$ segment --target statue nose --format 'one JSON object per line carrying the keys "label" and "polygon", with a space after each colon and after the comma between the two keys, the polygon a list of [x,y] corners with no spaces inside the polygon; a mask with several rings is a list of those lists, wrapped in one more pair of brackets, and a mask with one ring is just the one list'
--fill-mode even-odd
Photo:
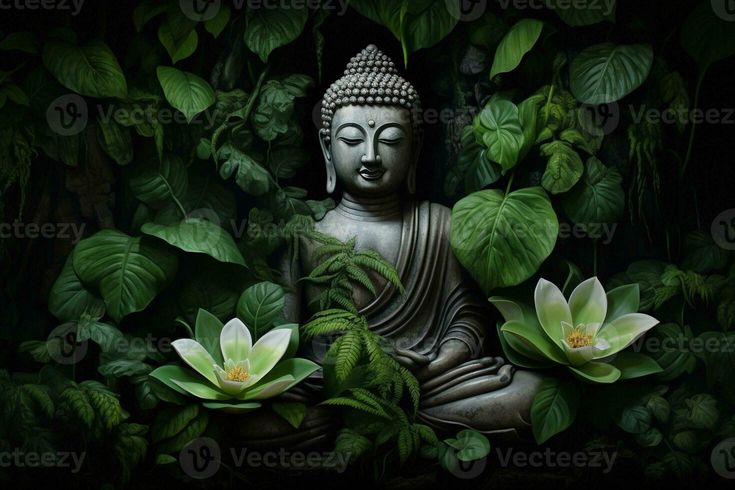
{"label": "statue nose", "polygon": [[381,159],[380,155],[376,154],[372,151],[371,154],[363,154],[361,158],[361,163],[368,166],[375,165],[380,165],[381,161]]}

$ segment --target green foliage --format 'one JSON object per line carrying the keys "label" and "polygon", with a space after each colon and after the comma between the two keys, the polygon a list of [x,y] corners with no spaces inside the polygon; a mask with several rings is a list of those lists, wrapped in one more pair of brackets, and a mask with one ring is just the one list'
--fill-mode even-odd
{"label": "green foliage", "polygon": [[378,295],[372,278],[367,273],[371,272],[377,274],[403,294],[404,290],[399,277],[394,268],[376,252],[371,250],[357,250],[355,238],[344,243],[333,237],[312,230],[307,234],[308,238],[321,245],[314,250],[314,260],[320,264],[311,271],[309,276],[301,279],[325,287],[312,301],[311,306],[317,305],[319,310],[323,311],[331,308],[338,307],[351,312],[358,313],[352,298],[354,286],[363,287],[373,295]]}

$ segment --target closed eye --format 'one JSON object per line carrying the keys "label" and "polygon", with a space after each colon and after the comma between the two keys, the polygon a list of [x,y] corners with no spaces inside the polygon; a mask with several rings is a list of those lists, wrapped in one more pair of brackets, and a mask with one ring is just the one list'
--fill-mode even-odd
{"label": "closed eye", "polygon": [[348,145],[353,146],[357,145],[363,142],[363,140],[358,138],[339,137],[339,139]]}
{"label": "closed eye", "polygon": [[378,142],[389,145],[395,145],[401,142],[402,138],[395,138],[391,139],[387,138],[382,138],[378,140],[380,141]]}

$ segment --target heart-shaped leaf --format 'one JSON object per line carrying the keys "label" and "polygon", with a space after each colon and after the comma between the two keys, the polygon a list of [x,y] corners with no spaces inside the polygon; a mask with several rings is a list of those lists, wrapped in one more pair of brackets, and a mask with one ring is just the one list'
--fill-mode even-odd
{"label": "heart-shaped leaf", "polygon": [[237,316],[245,323],[259,336],[266,332],[277,318],[282,315],[284,306],[284,291],[282,287],[276,284],[268,282],[261,282],[246,289],[242,294],[237,304]]}
{"label": "heart-shaped leaf", "polygon": [[191,73],[182,71],[172,67],[162,66],[158,66],[157,71],[158,79],[163,89],[165,97],[170,104],[184,114],[189,123],[196,115],[210,107],[215,101],[215,94],[209,83],[198,76]]}
{"label": "heart-shaped leaf", "polygon": [[538,40],[543,28],[543,22],[533,19],[523,19],[514,25],[502,39],[496,51],[494,60],[490,74],[491,79],[501,73],[511,72],[517,68],[521,62],[522,58],[531,50]]}
{"label": "heart-shaped leaf", "polygon": [[476,192],[459,201],[453,208],[452,217],[451,246],[458,259],[487,293],[498,287],[505,287],[519,284],[533,275],[542,263],[551,253],[556,242],[558,231],[558,221],[547,195],[539,186],[517,190],[508,194],[496,189]]}
{"label": "heart-shaped leaf", "polygon": [[267,8],[249,9],[247,13],[248,24],[244,34],[244,41],[248,48],[259,56],[263,62],[267,62],[269,56],[272,51],[293,41],[300,35],[304,28],[308,17],[309,10],[302,5],[296,5],[296,0],[285,0],[284,8]]}
{"label": "heart-shaped leaf", "polygon": [[562,201],[565,212],[575,223],[583,226],[615,223],[620,217],[624,208],[625,195],[622,185],[622,178],[616,169],[607,168],[597,157],[590,157],[587,161],[584,177],[569,193],[565,195]]}
{"label": "heart-shaped leaf", "polygon": [[56,78],[65,87],[85,96],[104,98],[109,97],[125,98],[127,94],[127,83],[122,70],[114,54],[106,44],[100,41],[93,41],[81,46],[62,40],[50,40],[44,45],[42,57],[44,65]]}
{"label": "heart-shaped leaf", "polygon": [[143,310],[173,278],[177,269],[177,257],[158,242],[142,237],[132,237],[115,230],[103,230],[80,242],[73,251],[73,266],[77,275],[85,285],[97,288],[105,301],[108,314],[118,322],[128,314]]}
{"label": "heart-shaped leaf", "polygon": [[580,396],[579,391],[575,384],[569,381],[552,378],[548,378],[543,381],[533,401],[531,408],[531,417],[532,429],[536,443],[542,444],[554,435],[568,428],[573,422],[576,417]]}
{"label": "heart-shaped leaf", "polygon": [[475,133],[487,148],[486,157],[502,166],[504,172],[512,168],[516,165],[523,142],[524,136],[520,121],[518,108],[510,101],[503,99],[494,99],[486,105],[475,121]]}
{"label": "heart-shaped leaf", "polygon": [[653,60],[653,52],[651,46],[642,44],[632,45],[616,45],[609,42],[588,47],[576,56],[570,65],[570,87],[573,94],[580,102],[594,105],[611,103],[621,99],[635,90],[646,80],[650,72]]}
{"label": "heart-shaped leaf", "polygon": [[187,252],[196,253],[204,253],[221,262],[232,263],[245,266],[245,262],[232,237],[220,226],[205,219],[197,218],[187,218],[175,224],[169,225],[162,225],[154,223],[146,223],[141,227],[142,232],[165,241],[171,245]]}

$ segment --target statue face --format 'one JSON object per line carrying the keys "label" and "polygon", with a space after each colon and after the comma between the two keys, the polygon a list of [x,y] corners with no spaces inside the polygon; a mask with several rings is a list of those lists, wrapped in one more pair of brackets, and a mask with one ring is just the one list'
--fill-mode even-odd
{"label": "statue face", "polygon": [[331,127],[331,161],[334,166],[337,178],[346,191],[352,194],[375,197],[395,193],[402,189],[414,160],[413,155],[414,145],[410,113],[406,108],[385,106],[350,105],[338,109],[334,115]]}

